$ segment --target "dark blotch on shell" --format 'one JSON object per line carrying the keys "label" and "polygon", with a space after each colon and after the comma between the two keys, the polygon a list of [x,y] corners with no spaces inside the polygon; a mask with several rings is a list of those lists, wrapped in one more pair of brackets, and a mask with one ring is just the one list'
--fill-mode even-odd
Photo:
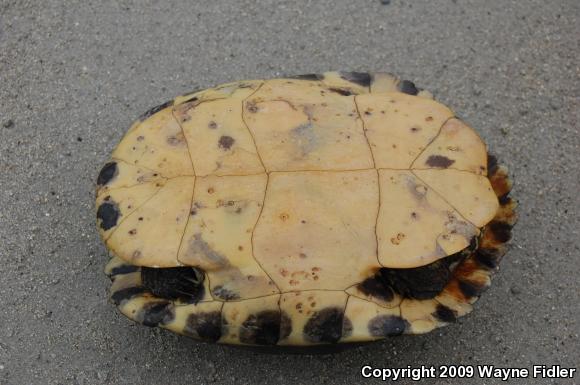
{"label": "dark blotch on shell", "polygon": [[375,276],[368,278],[362,282],[357,286],[358,290],[366,295],[374,297],[387,302],[391,301],[394,297],[394,293],[393,290],[384,279],[382,279],[378,273]]}
{"label": "dark blotch on shell", "polygon": [[469,299],[470,298],[479,296],[484,290],[484,288],[482,285],[472,282],[465,281],[463,280],[459,280],[459,287],[461,291],[465,298]]}
{"label": "dark blotch on shell", "polygon": [[494,155],[490,154],[488,154],[487,165],[488,175],[492,175],[496,172],[498,167],[498,163],[497,159]]}
{"label": "dark blotch on shell", "polygon": [[427,158],[426,164],[432,167],[445,169],[452,165],[456,161],[448,158],[449,157],[438,155],[432,155]]}
{"label": "dark blotch on shell", "polygon": [[363,72],[340,72],[340,77],[343,79],[356,84],[366,87],[370,86],[371,82],[371,76],[369,73]]}
{"label": "dark blotch on shell", "polygon": [[382,281],[383,286],[392,288],[395,292],[407,298],[422,299],[428,299],[433,298],[442,291],[452,277],[451,266],[453,263],[465,258],[465,253],[460,252],[421,267],[405,269],[381,268],[375,276],[377,280]]}
{"label": "dark blotch on shell", "polygon": [[171,100],[154,107],[150,109],[144,113],[139,117],[139,120],[142,121],[146,119],[165,108],[170,106],[173,105],[173,100]]}
{"label": "dark blotch on shell", "polygon": [[281,314],[280,333],[279,340],[282,340],[286,338],[291,334],[292,330],[292,321],[291,319],[286,313],[282,311]]}
{"label": "dark blotch on shell", "polygon": [[145,304],[136,316],[135,319],[139,322],[146,326],[153,327],[166,324],[172,321],[175,317],[173,306],[172,302],[163,301],[161,302],[153,302]]}
{"label": "dark blotch on shell", "polygon": [[240,342],[247,344],[262,345],[275,345],[280,338],[281,322],[281,315],[279,311],[267,310],[259,313],[250,315],[243,323],[240,327],[239,334]]}
{"label": "dark blotch on shell", "polygon": [[324,76],[320,74],[303,74],[301,75],[297,75],[288,77],[291,79],[304,80],[316,81],[325,79],[324,78]]}
{"label": "dark blotch on shell", "polygon": [[203,299],[205,293],[205,289],[203,284],[204,278],[204,272],[198,268],[186,267],[158,268],[142,267],[141,274],[143,286],[157,297],[173,300],[179,300],[189,303],[196,303]]}
{"label": "dark blotch on shell", "polygon": [[216,342],[222,337],[222,317],[220,311],[213,311],[211,312],[206,312],[190,314],[187,319],[183,332],[185,334],[203,341],[210,342]]}
{"label": "dark blotch on shell", "polygon": [[332,87],[334,88],[329,88],[329,91],[340,94],[340,95],[347,96],[353,95],[353,94],[350,90],[342,88],[336,88]]}
{"label": "dark blotch on shell", "polygon": [[117,291],[111,295],[111,300],[118,306],[124,301],[129,300],[139,295],[146,293],[145,288],[141,287],[129,287]]}
{"label": "dark blotch on shell", "polygon": [[345,338],[350,336],[352,335],[353,327],[352,323],[349,318],[344,315],[343,316],[343,322],[341,338]]}
{"label": "dark blotch on shell", "polygon": [[304,327],[303,333],[306,340],[313,343],[335,343],[339,341],[342,336],[344,311],[342,308],[334,307],[329,307],[317,312],[309,319]]}
{"label": "dark blotch on shell", "polygon": [[139,270],[139,266],[129,265],[121,265],[116,267],[111,270],[110,275],[112,277],[119,275],[127,274],[135,272]]}
{"label": "dark blotch on shell", "polygon": [[106,231],[110,229],[116,225],[120,214],[117,204],[111,201],[107,201],[102,203],[99,207],[97,211],[97,217],[100,221],[100,227]]}
{"label": "dark blotch on shell", "polygon": [[405,93],[411,95],[417,95],[419,91],[417,87],[416,87],[414,83],[408,80],[403,80],[399,82],[398,86],[397,86],[400,92]]}
{"label": "dark blotch on shell", "polygon": [[372,336],[379,337],[397,336],[402,334],[409,325],[409,322],[398,316],[390,315],[379,315],[370,320],[368,324],[368,328],[369,332]]}
{"label": "dark blotch on shell", "polygon": [[456,314],[453,310],[448,307],[441,304],[437,304],[436,310],[433,314],[436,318],[443,322],[450,323],[455,322],[457,318]]}
{"label": "dark blotch on shell", "polygon": [[511,238],[511,230],[512,226],[507,223],[503,222],[495,221],[491,221],[487,226],[486,231],[490,231],[493,235],[495,240],[501,243],[507,243]]}
{"label": "dark blotch on shell", "polygon": [[234,291],[227,289],[222,286],[217,286],[212,289],[212,292],[213,296],[226,301],[232,300],[236,300],[240,298],[239,294],[234,292]]}
{"label": "dark blotch on shell", "polygon": [[490,269],[495,269],[498,265],[501,258],[501,253],[498,249],[490,248],[480,248],[475,252],[474,256],[477,262],[486,267]]}
{"label": "dark blotch on shell", "polygon": [[97,181],[97,185],[102,186],[107,184],[118,174],[118,170],[117,163],[115,162],[109,162],[102,168],[98,176]]}
{"label": "dark blotch on shell", "polygon": [[229,150],[235,141],[231,136],[222,136],[219,138],[218,145],[219,147],[225,150]]}

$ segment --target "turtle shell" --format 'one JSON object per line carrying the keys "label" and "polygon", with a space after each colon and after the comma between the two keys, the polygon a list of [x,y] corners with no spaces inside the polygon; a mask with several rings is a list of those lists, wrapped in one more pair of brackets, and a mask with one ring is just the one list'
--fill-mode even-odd
{"label": "turtle shell", "polygon": [[130,128],[97,178],[97,226],[113,257],[105,270],[112,280],[111,297],[124,315],[147,326],[158,326],[202,340],[227,344],[297,346],[373,341],[390,335],[424,333],[468,313],[503,255],[515,218],[515,202],[508,197],[511,186],[506,169],[489,156],[481,137],[447,108],[410,82],[385,73],[332,72],[288,78],[235,82],[181,96],[148,111]]}

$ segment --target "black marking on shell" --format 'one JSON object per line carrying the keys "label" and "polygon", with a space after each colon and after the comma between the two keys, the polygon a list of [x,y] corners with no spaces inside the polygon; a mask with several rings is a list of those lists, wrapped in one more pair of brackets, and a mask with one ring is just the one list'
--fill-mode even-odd
{"label": "black marking on shell", "polygon": [[498,200],[501,206],[504,206],[509,204],[513,201],[512,200],[509,196],[509,192],[505,194],[499,197],[498,196]]}
{"label": "black marking on shell", "polygon": [[396,336],[400,335],[410,326],[408,321],[398,316],[392,315],[380,315],[375,317],[368,322],[368,330],[371,336],[378,337],[383,337]]}
{"label": "black marking on shell", "polygon": [[349,318],[345,315],[343,315],[343,319],[342,330],[341,338],[345,338],[350,336],[351,334],[352,336],[353,327],[352,323]]}
{"label": "black marking on shell", "polygon": [[174,300],[178,299],[184,302],[191,303],[196,303],[203,299],[205,293],[205,289],[203,283],[205,277],[203,271],[197,268],[187,267],[157,268],[141,267],[141,275],[143,286],[157,297]]}
{"label": "black marking on shell", "polygon": [[337,93],[343,96],[348,96],[353,95],[353,92],[351,90],[344,88],[340,88],[332,87],[327,89],[332,92]]}
{"label": "black marking on shell", "polygon": [[417,95],[419,91],[413,82],[412,82],[408,80],[401,80],[397,86],[400,92],[405,93],[411,95]]}
{"label": "black marking on shell", "polygon": [[150,109],[144,113],[139,117],[139,120],[142,121],[146,119],[165,108],[173,105],[173,100],[171,100],[161,104]]}
{"label": "black marking on shell", "polygon": [[368,278],[362,282],[357,286],[358,290],[362,292],[363,294],[377,298],[383,301],[387,302],[391,301],[394,297],[394,291],[383,278],[382,280],[380,274],[375,274],[375,276]]}
{"label": "black marking on shell", "polygon": [[441,304],[438,304],[435,311],[432,315],[441,321],[447,323],[451,323],[456,321],[457,317],[457,315],[453,310],[446,306]]}
{"label": "black marking on shell", "polygon": [[219,139],[218,143],[218,147],[225,150],[229,150],[234,143],[236,141],[230,136],[221,136]]}
{"label": "black marking on shell", "polygon": [[487,164],[488,175],[490,175],[490,176],[496,173],[497,172],[498,164],[497,158],[493,155],[488,153]]}
{"label": "black marking on shell", "polygon": [[281,324],[281,318],[280,311],[270,310],[266,310],[256,314],[252,314],[244,321],[239,330],[239,334],[240,342],[247,344],[262,345],[275,345],[280,338]]}
{"label": "black marking on shell", "polygon": [[463,280],[459,280],[458,284],[461,291],[463,295],[467,298],[477,297],[484,291],[484,287],[481,285],[474,282],[471,282]]}
{"label": "black marking on shell", "polygon": [[301,74],[303,75],[298,75],[287,77],[290,79],[302,80],[317,81],[325,79],[323,78],[325,77],[321,74]]}
{"label": "black marking on shell", "polygon": [[98,207],[97,214],[97,219],[100,220],[100,228],[106,231],[116,226],[120,213],[119,209],[116,203],[112,201],[105,201]]}
{"label": "black marking on shell", "polygon": [[217,286],[212,289],[212,295],[217,298],[227,301],[232,300],[236,300],[240,298],[239,294],[229,289],[225,288],[222,286]]}
{"label": "black marking on shell", "polygon": [[445,156],[439,155],[432,155],[427,158],[426,164],[432,167],[445,169],[452,165],[456,161]]}
{"label": "black marking on shell", "polygon": [[495,269],[498,265],[501,257],[501,253],[498,249],[492,248],[480,248],[475,252],[474,256],[477,262],[486,267],[490,269]]}
{"label": "black marking on shell", "polygon": [[141,287],[128,287],[114,292],[111,296],[111,300],[118,306],[123,302],[131,299],[142,294],[146,293],[145,288]]}
{"label": "black marking on shell", "polygon": [[117,163],[115,162],[108,162],[108,163],[104,165],[99,174],[97,180],[97,185],[102,186],[107,184],[118,174],[118,170]]}
{"label": "black marking on shell", "polygon": [[159,302],[153,302],[145,304],[136,316],[135,319],[139,322],[146,326],[153,327],[166,324],[170,322],[175,318],[175,314],[172,302],[164,301]]}
{"label": "black marking on shell", "polygon": [[512,226],[507,223],[498,221],[491,221],[487,226],[486,231],[490,231],[493,235],[496,241],[501,242],[499,243],[504,243],[508,242],[511,238],[511,230]]}
{"label": "black marking on shell", "polygon": [[117,275],[122,275],[131,273],[135,272],[139,270],[139,267],[137,266],[125,264],[116,267],[112,269],[109,275],[111,277],[113,277]]}
{"label": "black marking on shell", "polygon": [[342,336],[344,309],[336,307],[328,307],[314,313],[314,314],[307,322],[303,330],[305,340],[314,343],[335,343],[339,341]]}
{"label": "black marking on shell", "polygon": [[222,337],[222,316],[220,311],[212,311],[208,312],[194,313],[189,315],[186,321],[186,324],[183,330],[184,334],[207,342],[216,342]]}
{"label": "black marking on shell", "polygon": [[377,276],[377,280],[382,280],[384,285],[389,287],[404,297],[418,299],[428,299],[433,298],[442,291],[452,277],[451,265],[465,257],[464,253],[460,252],[444,258],[443,258],[432,263],[421,267],[405,269],[383,268],[379,269]]}
{"label": "black marking on shell", "polygon": [[343,71],[339,72],[341,78],[350,82],[366,87],[370,86],[371,82],[371,76],[369,73],[363,72],[341,72]]}
{"label": "black marking on shell", "polygon": [[292,330],[292,321],[290,317],[288,316],[286,312],[282,311],[280,315],[281,315],[280,330],[280,335],[279,340],[281,340],[285,339],[291,334]]}

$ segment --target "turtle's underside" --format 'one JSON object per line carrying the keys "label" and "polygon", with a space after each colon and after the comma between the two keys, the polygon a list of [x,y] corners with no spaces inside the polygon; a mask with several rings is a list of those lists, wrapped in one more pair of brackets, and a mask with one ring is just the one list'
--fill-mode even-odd
{"label": "turtle's underside", "polygon": [[186,95],[150,110],[131,128],[101,172],[97,182],[97,215],[100,232],[113,256],[106,269],[113,282],[110,296],[124,315],[147,326],[158,326],[202,340],[230,344],[297,346],[371,341],[393,335],[424,333],[464,315],[486,287],[503,254],[515,220],[515,202],[508,196],[511,186],[505,168],[496,163],[477,134],[428,93],[384,73],[333,72],[292,78],[236,82]]}

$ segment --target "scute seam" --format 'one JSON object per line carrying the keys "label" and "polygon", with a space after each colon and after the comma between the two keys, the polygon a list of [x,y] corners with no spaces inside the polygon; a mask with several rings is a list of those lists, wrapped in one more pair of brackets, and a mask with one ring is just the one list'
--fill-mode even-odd
{"label": "scute seam", "polygon": [[266,186],[264,190],[264,195],[258,216],[254,225],[250,236],[251,238],[252,256],[256,263],[271,281],[275,286],[279,294],[281,293],[281,289],[262,265],[258,260],[255,255],[255,245],[254,238],[255,230],[257,226],[263,211],[265,205],[270,178],[269,174],[265,174],[267,175]]}
{"label": "scute seam", "polygon": [[470,221],[455,207],[440,193],[435,189],[418,176],[413,170],[410,170],[414,177],[416,178],[424,184],[442,199],[452,208],[458,213],[460,217],[468,223],[470,224],[481,231],[481,229]]}
{"label": "scute seam", "polygon": [[263,168],[265,173],[269,172],[268,171],[262,158],[258,148],[256,140],[245,119],[245,105],[248,99],[257,93],[267,81],[263,81],[253,92],[241,101],[242,106],[241,109],[241,119],[248,132],[252,139],[258,157]]}
{"label": "scute seam", "polygon": [[111,237],[120,227],[124,221],[128,219],[130,217],[138,210],[142,207],[158,194],[165,186],[164,184],[163,186],[161,186],[149,197],[141,204],[137,206],[134,210],[123,218],[118,222],[113,230],[113,231],[106,237],[105,242],[108,247],[108,241]]}
{"label": "scute seam", "polygon": [[443,127],[446,125],[449,120],[457,118],[453,114],[452,116],[446,119],[441,125],[437,133],[425,146],[413,160],[410,165],[408,169],[412,170],[415,163],[427,149],[428,148],[429,148],[431,144],[433,144],[436,139],[441,135]]}

